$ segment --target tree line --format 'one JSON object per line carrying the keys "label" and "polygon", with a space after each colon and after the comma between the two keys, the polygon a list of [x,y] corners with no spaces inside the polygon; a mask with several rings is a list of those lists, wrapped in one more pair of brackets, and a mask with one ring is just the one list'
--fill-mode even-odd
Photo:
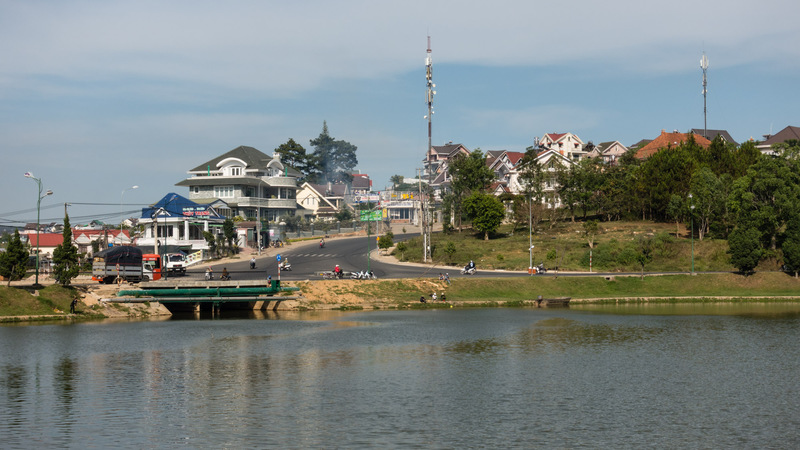
{"label": "tree line", "polygon": [[[462,217],[473,221],[473,226],[487,238],[504,219],[513,223],[515,228],[532,219],[534,228],[543,220],[548,220],[551,227],[556,221],[595,218],[603,221],[628,220],[648,220],[681,223],[693,221],[697,238],[727,239],[732,264],[742,272],[749,273],[765,258],[781,259],[795,274],[800,268],[800,141],[790,141],[773,147],[775,155],[763,155],[752,140],[739,146],[724,141],[718,135],[706,149],[698,145],[690,134],[688,141],[660,150],[645,161],[635,158],[636,149],[632,149],[613,164],[604,163],[600,158],[584,159],[573,164],[544,166],[537,159],[540,149],[529,146],[518,166],[518,177],[524,192],[517,195],[505,194],[499,198],[489,194],[487,190],[495,178],[485,163],[485,157],[479,148],[467,156],[456,158],[451,164],[452,189],[443,197],[443,212],[446,232],[451,221],[458,227]],[[497,221],[497,203],[512,213]]]}

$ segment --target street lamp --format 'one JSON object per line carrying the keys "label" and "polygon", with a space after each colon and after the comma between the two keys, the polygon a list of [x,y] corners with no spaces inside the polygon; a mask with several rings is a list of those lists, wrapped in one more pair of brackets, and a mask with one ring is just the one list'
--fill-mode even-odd
{"label": "street lamp", "polygon": [[124,212],[122,209],[123,197],[125,192],[129,190],[136,189],[140,188],[139,187],[138,185],[135,185],[130,187],[123,190],[122,189],[120,200],[121,221],[120,222],[120,231],[122,228],[122,223],[124,220]]}
{"label": "street lamp", "polygon": [[36,255],[35,278],[35,285],[38,285],[39,267],[39,245],[40,223],[40,206],[41,200],[45,197],[53,194],[53,190],[47,190],[42,196],[42,186],[41,179],[34,177],[31,172],[26,172],[24,175],[25,177],[33,179],[37,183],[38,187],[37,204],[37,224],[36,233],[37,237],[36,248]]}
{"label": "street lamp", "polygon": [[257,252],[260,257],[261,253],[261,234],[262,230],[261,221],[260,211],[261,207],[261,187],[260,183],[264,183],[269,188],[269,184],[262,178],[258,178],[259,182],[256,189],[256,207],[257,213],[256,236],[256,240]]}
{"label": "street lamp", "polygon": [[531,276],[533,275],[532,256],[533,249],[534,247],[532,243],[532,203],[531,196],[529,193],[529,273]]}
{"label": "street lamp", "polygon": [[690,230],[691,240],[691,274],[694,275],[694,257],[693,234],[693,217],[695,206],[692,200],[693,196],[689,192],[688,197],[691,204],[690,206],[691,232]]}

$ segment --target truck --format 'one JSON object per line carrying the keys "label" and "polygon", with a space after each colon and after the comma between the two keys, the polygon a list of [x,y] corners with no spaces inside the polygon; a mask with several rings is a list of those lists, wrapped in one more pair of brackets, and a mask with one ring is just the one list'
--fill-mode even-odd
{"label": "truck", "polygon": [[156,254],[143,254],[139,248],[131,246],[116,246],[109,249],[96,253],[93,258],[92,271],[92,279],[103,284],[124,281],[135,283],[142,281],[160,280],[162,273],[161,257]]}
{"label": "truck", "polygon": [[169,275],[174,275],[176,274],[185,275],[186,271],[186,256],[182,253],[172,253],[164,255],[163,262],[162,266]]}

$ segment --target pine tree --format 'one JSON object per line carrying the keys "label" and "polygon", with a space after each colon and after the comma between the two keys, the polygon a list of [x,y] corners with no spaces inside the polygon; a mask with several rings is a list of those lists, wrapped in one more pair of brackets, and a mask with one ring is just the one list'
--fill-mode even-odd
{"label": "pine tree", "polygon": [[56,282],[64,286],[69,286],[71,282],[79,273],[79,257],[77,248],[72,243],[72,233],[68,215],[66,215],[64,221],[63,242],[54,250],[53,257],[54,266],[53,273]]}
{"label": "pine tree", "polygon": [[15,230],[14,235],[9,241],[6,251],[0,255],[0,274],[8,280],[9,287],[11,281],[22,279],[26,273],[26,267],[29,257],[27,252],[21,241],[18,230]]}

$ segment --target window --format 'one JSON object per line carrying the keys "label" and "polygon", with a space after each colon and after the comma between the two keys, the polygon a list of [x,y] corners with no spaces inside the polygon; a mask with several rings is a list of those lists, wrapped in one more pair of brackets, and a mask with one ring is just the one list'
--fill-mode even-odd
{"label": "window", "polygon": [[233,186],[214,186],[214,197],[219,198],[234,198],[234,191]]}
{"label": "window", "polygon": [[230,176],[241,176],[242,174],[242,167],[240,166],[232,166],[228,168],[228,172]]}

